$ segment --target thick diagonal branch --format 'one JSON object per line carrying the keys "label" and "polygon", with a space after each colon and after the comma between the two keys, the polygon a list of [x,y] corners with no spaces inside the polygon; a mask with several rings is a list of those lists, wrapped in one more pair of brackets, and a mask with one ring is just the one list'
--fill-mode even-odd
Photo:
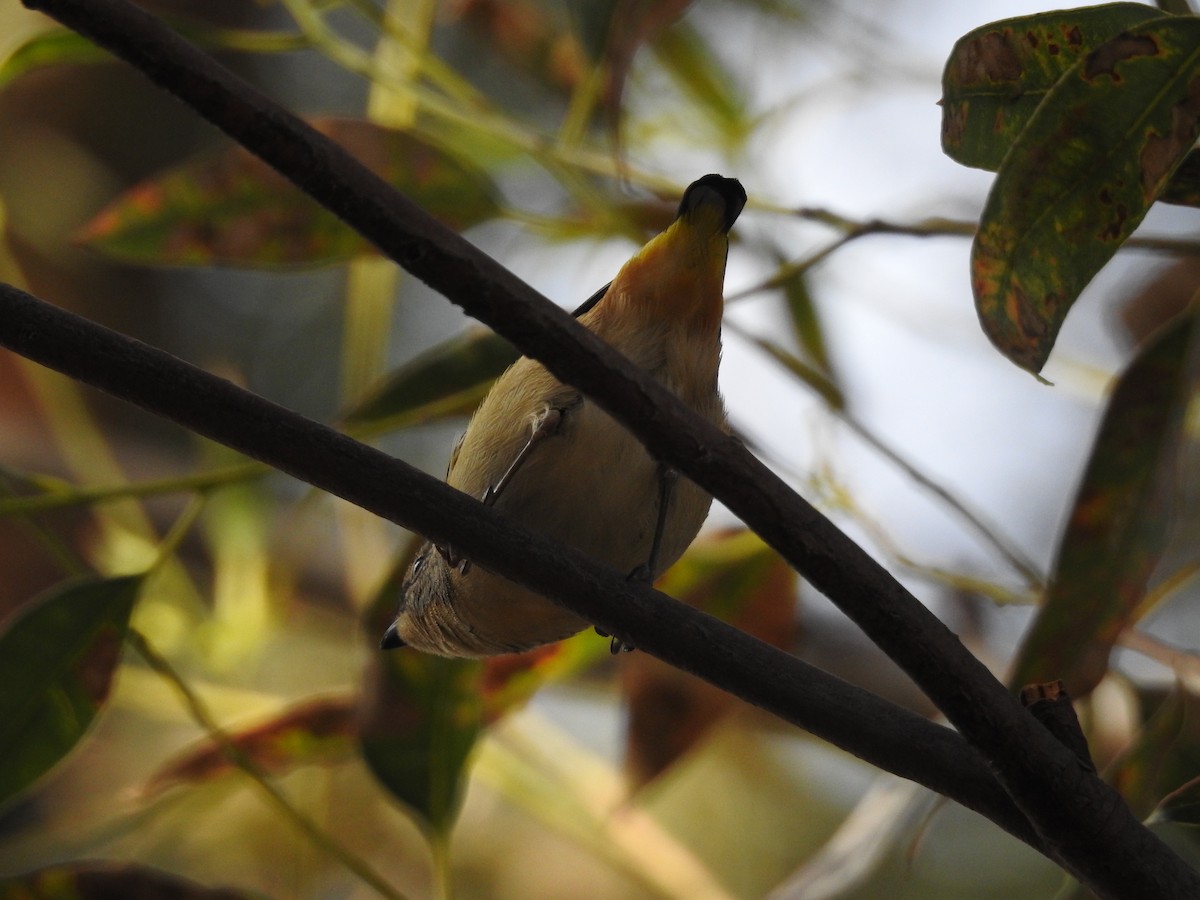
{"label": "thick diagonal branch", "polygon": [[0,345],[160,415],[435,540],[453,543],[478,564],[553,597],[566,598],[574,611],[612,633],[627,634],[640,648],[694,673],[880,767],[927,786],[980,812],[1035,847],[1040,842],[979,758],[959,735],[804,663],[725,624],[517,526],[489,507],[404,463],[163,352],[32,297],[8,285],[0,284]]}
{"label": "thick diagonal branch", "polygon": [[[1055,857],[1102,896],[1200,897],[1200,877],[1136,820],[1117,794],[1089,773],[1081,771],[1074,756],[1048,734],[945,626],[870,557],[733,440],[699,418],[663,388],[486,255],[424,213],[344,152],[125,0],[26,0],[135,65],[323,203],[405,268],[539,360],[557,376],[584,391],[641,439],[657,458],[671,464],[718,497],[845,612],[912,677],[988,763]],[[563,601],[562,583],[552,595]]]}

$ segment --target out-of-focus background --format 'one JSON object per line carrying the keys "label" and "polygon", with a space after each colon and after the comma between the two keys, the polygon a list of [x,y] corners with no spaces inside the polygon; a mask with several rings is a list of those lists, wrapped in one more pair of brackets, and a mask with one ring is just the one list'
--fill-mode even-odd
{"label": "out-of-focus background", "polygon": [[[764,460],[868,547],[1003,677],[1046,581],[1103,412],[1105,391],[1147,332],[1194,292],[1196,264],[1151,250],[1127,249],[1097,277],[1069,317],[1041,382],[1001,357],[980,330],[969,289],[969,237],[994,175],[957,165],[940,150],[940,76],[956,39],[988,21],[1053,8],[1050,3],[781,0],[565,3],[551,0],[211,0],[146,4],[263,90],[333,135],[543,293],[570,309],[606,282],[645,238],[666,224],[685,185],[708,171],[740,178],[750,197],[730,250],[722,385],[733,426]],[[59,491],[55,508],[0,506],[0,615],[14,621],[32,598],[85,570],[108,576],[145,571],[172,545],[140,590],[132,621],[148,652],[128,648],[107,702],[79,747],[0,811],[0,878],[83,859],[132,862],[203,883],[278,897],[428,896],[448,889],[459,897],[1056,897],[1067,883],[1055,866],[985,822],[636,654],[614,659],[591,633],[532,659],[454,666],[380,658],[375,646],[410,539],[397,529],[114,400],[5,353],[0,359],[0,484],[9,498]],[[177,355],[439,474],[496,350],[451,304],[363,247],[231,149],[223,135],[126,68],[12,2],[0,8],[0,207],[5,222],[4,279]],[[930,704],[834,609],[716,506],[705,534],[663,586],[848,679],[932,716]],[[1195,587],[1182,578],[1083,710],[1098,762],[1117,760],[1175,677],[1163,645],[1196,646]],[[465,717],[409,771],[395,763],[399,708],[435,719],[452,707]],[[1155,207],[1139,235],[1192,236],[1191,210]],[[214,722],[235,738],[263,781],[231,766],[213,742]],[[450,394],[433,358],[466,373]]]}

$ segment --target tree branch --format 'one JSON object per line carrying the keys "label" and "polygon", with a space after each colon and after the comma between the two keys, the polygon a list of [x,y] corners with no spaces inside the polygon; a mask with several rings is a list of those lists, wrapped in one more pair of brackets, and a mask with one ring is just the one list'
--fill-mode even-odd
{"label": "tree branch", "polygon": [[[639,437],[656,457],[670,463],[719,498],[856,622],[888,655],[901,665],[985,759],[1055,858],[1101,896],[1200,897],[1200,877],[1137,821],[1117,793],[1079,766],[1073,755],[1036,722],[939,620],[864,552],[735,441],[687,409],[676,397],[490,258],[420,210],[357,161],[125,0],[25,0],[135,65],[348,222],[395,261],[546,365],[555,375],[581,389]],[[621,589],[597,567],[572,555],[552,555],[548,543],[512,531],[520,540],[502,538],[503,528],[465,540],[466,517],[481,518],[467,497],[452,503],[432,490],[431,479],[410,482],[410,492],[399,494],[382,479],[347,498],[379,513],[378,493],[390,498],[392,513],[436,500],[442,506],[423,510],[421,530],[434,540],[452,540],[485,567],[509,575],[505,554],[536,546],[543,568],[517,578],[606,628],[619,633],[674,664],[696,671],[703,657],[707,674],[722,672],[741,688],[777,695],[783,682],[773,666],[752,669],[763,684],[744,684],[757,645],[681,616],[676,605],[662,606],[664,619],[648,615],[650,592],[628,586]],[[314,432],[291,423],[289,439],[297,442],[280,460],[295,465],[297,448],[316,450]],[[269,439],[261,424],[247,423],[247,435],[235,435],[239,447]],[[689,637],[687,656],[665,634],[652,633],[667,623]],[[360,456],[344,446],[331,447],[334,458]],[[580,576],[596,579],[585,591]],[[178,398],[188,408],[197,400]]]}
{"label": "tree branch", "polygon": [[808,665],[709,616],[524,529],[482,503],[380,451],[268,401],[166,353],[50,305],[11,286],[0,284],[0,345],[247,454],[403,526],[460,548],[477,564],[564,600],[574,611],[612,633],[628,636],[637,646],[799,726],[875,765],[927,786],[983,814],[1029,844],[1040,846],[1036,835],[965,741],[954,732]]}

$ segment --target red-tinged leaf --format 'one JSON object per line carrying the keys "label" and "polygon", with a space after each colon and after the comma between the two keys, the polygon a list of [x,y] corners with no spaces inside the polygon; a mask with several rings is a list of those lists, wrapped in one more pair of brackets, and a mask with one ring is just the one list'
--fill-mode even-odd
{"label": "red-tinged leaf", "polygon": [[1178,683],[1165,699],[1157,698],[1157,705],[1144,723],[1134,743],[1108,771],[1107,780],[1118,790],[1137,816],[1144,819],[1158,808],[1162,817],[1174,820],[1173,811],[1177,811],[1181,817],[1187,815],[1200,797],[1200,786],[1192,784],[1200,772],[1200,700]]}
{"label": "red-tinged leaf", "polygon": [[55,588],[17,612],[0,636],[0,769],[0,804],[29,786],[67,754],[85,734],[107,698],[142,577],[136,576],[104,580],[86,579]]}
{"label": "red-tinged leaf", "polygon": [[524,705],[540,690],[549,684],[560,682],[589,669],[609,656],[609,641],[588,630],[565,640],[522,653],[497,656],[485,660],[482,685],[485,722],[490,724]]}
{"label": "red-tinged leaf", "polygon": [[85,862],[46,868],[0,880],[0,900],[149,900],[249,900],[257,895],[227,888],[209,888],[192,881],[150,867],[121,863]]}
{"label": "red-tinged leaf", "polygon": [[1135,229],[1200,134],[1200,18],[1167,17],[1135,26],[1094,50],[1064,75],[1046,96],[1006,156],[991,191],[972,250],[972,283],[981,324],[993,343],[1015,363],[1035,373],[1043,367],[1067,313],[1081,291]]}
{"label": "red-tinged leaf", "polygon": [[469,413],[476,407],[492,383],[519,355],[508,341],[488,329],[472,328],[434,347],[387,375],[344,419],[349,423],[396,421],[406,426]]}
{"label": "red-tinged leaf", "polygon": [[[777,646],[790,648],[795,636],[795,574],[781,558],[750,531],[737,531],[706,538],[696,543],[659,581],[658,588],[688,603],[700,607]],[[704,681],[644,654],[635,654],[623,663],[622,683],[629,707],[625,765],[635,784],[643,785],[660,775],[703,738],[714,724],[741,702]]]}
{"label": "red-tinged leaf", "polygon": [[406,648],[390,651],[379,651],[376,643],[394,614],[402,580],[416,543],[399,561],[368,612],[367,621],[373,652],[365,678],[359,721],[359,742],[365,761],[381,783],[416,814],[435,835],[446,837],[453,825],[465,790],[469,756],[483,727],[481,678],[483,665],[477,660],[450,659],[423,654]]}
{"label": "red-tinged leaf", "polygon": [[942,121],[942,148],[947,155],[964,165],[995,171],[1041,101],[1065,73],[1088,54],[1128,28],[1163,14],[1141,3],[1114,3],[1098,6],[1041,13],[1002,20],[977,28],[958,40],[951,52],[943,74]]}
{"label": "red-tinged leaf", "polygon": [[795,617],[795,573],[781,557],[752,532],[745,530],[732,530],[707,536],[697,541],[656,583],[659,590],[728,622],[766,642],[782,648],[790,647],[794,639]]}
{"label": "red-tinged leaf", "polygon": [[[123,261],[161,265],[315,266],[341,262],[375,251],[364,239],[260,160],[240,148],[234,147],[190,161],[135,186],[99,213],[80,233],[81,242]],[[461,229],[499,215],[495,189],[483,173],[467,166],[443,150],[411,134],[359,120],[321,118],[312,124],[421,206],[454,228]]]}
{"label": "red-tinged leaf", "polygon": [[1016,685],[1062,679],[1075,699],[1085,696],[1106,672],[1111,649],[1121,632],[1147,612],[1147,586],[1171,534],[1171,505],[1188,400],[1196,388],[1189,384],[1186,361],[1197,340],[1197,315],[1181,317],[1140,353],[1118,381],[1110,400],[1065,531],[1047,597],[1021,648],[1012,679]]}
{"label": "red-tinged leaf", "polygon": [[[351,700],[345,697],[331,697],[306,701],[295,705],[262,724],[229,733],[233,743],[241,754],[263,772],[275,775],[283,774],[299,766],[340,762],[353,754],[355,747],[356,711]],[[184,753],[156,772],[143,788],[143,797],[152,798],[175,786],[202,783],[225,775],[234,768],[223,748],[206,740],[194,749]]]}

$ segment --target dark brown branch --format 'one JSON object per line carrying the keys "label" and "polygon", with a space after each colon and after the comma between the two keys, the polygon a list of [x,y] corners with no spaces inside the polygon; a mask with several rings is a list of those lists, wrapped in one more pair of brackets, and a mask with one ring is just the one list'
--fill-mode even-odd
{"label": "dark brown branch", "polygon": [[403,526],[462,549],[475,562],[552,596],[569,597],[571,609],[610,632],[626,635],[641,648],[787,720],[880,767],[920,783],[980,812],[1035,847],[1038,838],[976,755],[956,733],[804,663],[725,624],[521,528],[475,500],[392,457],[268,401],[170,355],[0,283],[0,345],[247,454]]}
{"label": "dark brown branch", "polygon": [[[125,0],[25,0],[27,6],[45,11],[145,72],[334,211],[401,265],[543,363],[559,377],[583,390],[640,438],[653,453],[711,491],[848,614],[890,656],[902,666],[984,758],[1058,860],[1101,896],[1200,897],[1200,877],[1136,820],[1117,794],[1089,773],[1081,772],[1072,754],[1041,727],[940,622],[880,566],[736,442],[690,412],[679,400],[490,258],[429,217],[341,150]],[[546,591],[585,615],[639,642],[641,631],[619,624],[604,601],[593,607],[569,593],[567,579]],[[687,665],[661,640],[641,644],[674,663]],[[456,528],[427,528],[430,538],[455,540],[467,549]],[[482,562],[496,554],[481,547],[469,549]],[[546,590],[530,573],[525,582]],[[428,500],[427,490],[406,502]]]}
{"label": "dark brown branch", "polygon": [[1097,771],[1089,747],[1070,697],[1062,681],[1025,685],[1019,694],[1021,701],[1035,718],[1058,740],[1075,754],[1081,766],[1092,772]]}

